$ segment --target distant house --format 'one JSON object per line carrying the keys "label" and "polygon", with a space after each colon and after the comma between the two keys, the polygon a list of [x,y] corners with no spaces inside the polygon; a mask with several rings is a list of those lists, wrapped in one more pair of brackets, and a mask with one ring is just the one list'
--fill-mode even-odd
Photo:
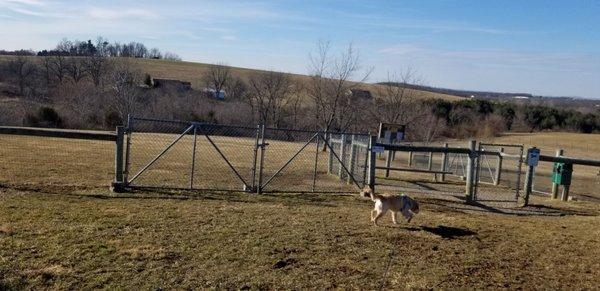
{"label": "distant house", "polygon": [[191,84],[190,82],[172,79],[164,79],[154,78],[152,79],[154,88],[168,88],[186,91],[192,90]]}
{"label": "distant house", "polygon": [[224,90],[220,90],[218,93],[215,89],[209,88],[205,88],[202,90],[207,96],[212,97],[220,100],[224,100],[226,95],[226,91]]}
{"label": "distant house", "polygon": [[369,90],[357,89],[352,89],[351,88],[349,96],[350,95],[357,98],[367,99],[371,99],[372,97],[372,95],[370,91]]}
{"label": "distant house", "polygon": [[528,99],[531,97],[525,96],[515,96],[512,98],[517,99]]}

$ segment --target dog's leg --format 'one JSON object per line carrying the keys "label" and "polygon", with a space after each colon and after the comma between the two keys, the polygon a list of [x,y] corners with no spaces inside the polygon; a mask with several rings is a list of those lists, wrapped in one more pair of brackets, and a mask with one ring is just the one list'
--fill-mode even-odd
{"label": "dog's leg", "polygon": [[397,212],[393,211],[391,211],[391,213],[393,224],[397,224],[397,217],[396,219]]}
{"label": "dog's leg", "polygon": [[375,215],[377,211],[378,210],[374,209],[371,211],[371,220],[373,223]]}
{"label": "dog's leg", "polygon": [[377,226],[378,226],[377,222],[379,218],[381,218],[385,213],[378,210],[377,209],[377,213],[374,219],[373,220],[374,225]]}
{"label": "dog's leg", "polygon": [[406,218],[409,224],[413,217],[413,214],[407,209],[403,209],[402,211],[402,215]]}

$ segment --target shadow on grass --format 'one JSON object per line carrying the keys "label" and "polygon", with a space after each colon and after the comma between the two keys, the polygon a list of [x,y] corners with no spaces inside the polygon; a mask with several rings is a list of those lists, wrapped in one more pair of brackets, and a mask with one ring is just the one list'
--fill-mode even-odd
{"label": "shadow on grass", "polygon": [[451,227],[445,226],[441,226],[433,227],[422,226],[421,228],[422,230],[439,236],[445,239],[454,239],[460,237],[476,235],[477,233],[468,229],[464,228]]}

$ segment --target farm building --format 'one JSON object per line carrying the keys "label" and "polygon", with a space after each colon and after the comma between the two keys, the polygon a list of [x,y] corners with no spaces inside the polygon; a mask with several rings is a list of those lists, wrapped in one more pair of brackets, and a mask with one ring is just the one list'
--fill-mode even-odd
{"label": "farm building", "polygon": [[185,91],[192,90],[191,84],[190,82],[172,79],[165,79],[153,78],[152,80],[154,88],[168,88],[180,90]]}

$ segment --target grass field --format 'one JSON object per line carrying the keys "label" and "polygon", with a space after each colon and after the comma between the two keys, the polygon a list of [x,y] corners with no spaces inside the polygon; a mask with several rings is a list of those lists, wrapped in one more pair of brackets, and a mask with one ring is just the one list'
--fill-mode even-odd
{"label": "grass field", "polygon": [[[379,229],[369,223],[370,202],[353,195],[319,194],[270,194],[264,195],[191,192],[144,191],[125,194],[108,193],[107,185],[112,178],[112,142],[5,136],[0,136],[0,289],[163,289],[167,288],[290,289],[312,288],[371,289],[431,288],[442,289],[470,288],[549,289],[595,289],[600,283],[600,204],[580,201],[564,203],[533,196],[531,206],[524,209],[496,209],[481,205],[465,205],[459,197],[431,195],[425,191],[413,194],[422,202],[422,212],[409,224],[392,225],[388,215]],[[461,189],[461,184],[422,183],[438,189]],[[509,191],[501,187],[487,187],[486,191]]]}

